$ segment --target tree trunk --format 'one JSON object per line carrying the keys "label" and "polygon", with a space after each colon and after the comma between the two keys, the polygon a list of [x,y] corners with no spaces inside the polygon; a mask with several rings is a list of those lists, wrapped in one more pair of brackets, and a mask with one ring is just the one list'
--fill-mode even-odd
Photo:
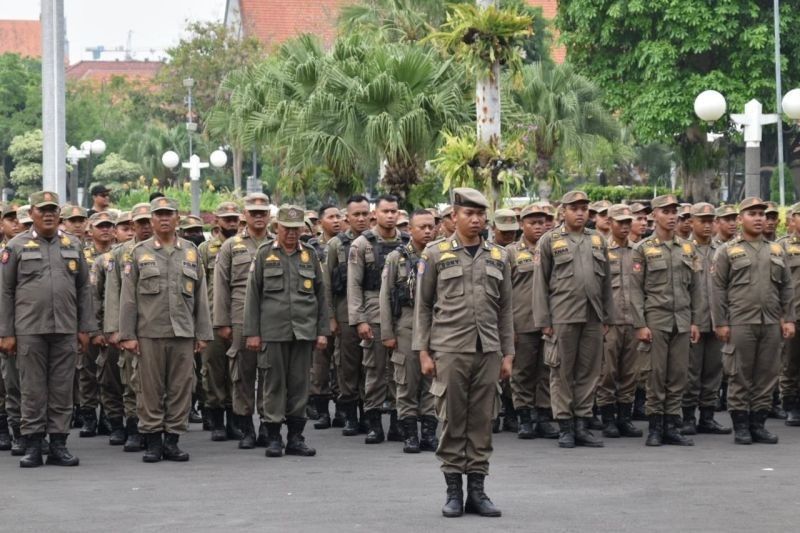
{"label": "tree trunk", "polygon": [[240,197],[242,188],[242,176],[244,156],[243,150],[240,148],[232,148],[232,162],[233,178],[234,194]]}
{"label": "tree trunk", "polygon": [[[476,101],[477,135],[478,143],[487,146],[498,147],[501,140],[501,108],[500,85],[500,61],[495,61],[491,66],[489,75],[479,77],[476,86]],[[500,184],[496,179],[492,179],[490,184],[491,194],[489,200],[493,212],[501,197]],[[480,9],[485,9],[496,4],[496,0],[476,0],[476,4]]]}

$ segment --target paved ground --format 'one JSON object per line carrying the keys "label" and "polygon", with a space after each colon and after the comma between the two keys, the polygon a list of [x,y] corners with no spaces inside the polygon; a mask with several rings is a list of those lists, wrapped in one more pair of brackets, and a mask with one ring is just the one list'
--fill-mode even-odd
{"label": "paved ground", "polygon": [[[642,531],[797,531],[800,495],[800,428],[789,428],[771,419],[767,426],[780,435],[780,445],[735,446],[731,437],[697,436],[695,448],[645,448],[642,438],[607,441],[606,449],[559,450],[552,440],[521,441],[510,433],[496,435],[491,477],[487,481],[487,491],[505,515],[497,520],[470,516],[445,520],[439,513],[444,500],[444,483],[433,454],[404,455],[398,442],[366,447],[362,436],[343,438],[338,430],[308,431],[309,443],[318,448],[318,457],[267,459],[262,450],[240,451],[233,442],[213,443],[197,425],[181,442],[192,455],[190,463],[142,464],[139,454],[129,454],[108,446],[106,438],[81,439],[75,434],[70,438],[71,450],[82,459],[80,468],[44,467],[32,470],[19,469],[17,458],[0,455],[0,531],[167,532],[294,531],[303,532],[374,531]],[[727,415],[717,417],[727,423]]]}

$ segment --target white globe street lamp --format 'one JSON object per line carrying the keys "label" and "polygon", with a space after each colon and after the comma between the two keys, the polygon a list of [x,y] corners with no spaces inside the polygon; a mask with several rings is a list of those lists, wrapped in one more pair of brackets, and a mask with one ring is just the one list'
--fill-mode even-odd
{"label": "white globe street lamp", "polygon": [[[162,156],[162,162],[166,168],[175,169],[180,165],[181,167],[189,170],[189,175],[191,184],[192,206],[192,214],[199,217],[200,193],[200,186],[199,182],[202,170],[209,167],[209,163],[201,161],[200,157],[195,154],[191,154],[188,162],[181,163],[179,155],[173,151],[166,151]],[[227,162],[227,156],[225,152],[221,150],[216,150],[210,154],[210,165],[219,168],[224,167]]]}
{"label": "white globe street lamp", "polygon": [[180,164],[180,159],[179,155],[175,152],[170,150],[166,152],[162,155],[162,164],[166,167],[170,169],[174,169],[176,167]]}
{"label": "white globe street lamp", "polygon": [[723,95],[717,91],[713,90],[705,90],[696,97],[694,104],[694,110],[696,115],[702,120],[710,124],[720,119],[725,114],[727,107],[726,101]]}
{"label": "white globe street lamp", "polygon": [[800,88],[796,88],[789,91],[782,99],[782,110],[792,120],[800,122]]}

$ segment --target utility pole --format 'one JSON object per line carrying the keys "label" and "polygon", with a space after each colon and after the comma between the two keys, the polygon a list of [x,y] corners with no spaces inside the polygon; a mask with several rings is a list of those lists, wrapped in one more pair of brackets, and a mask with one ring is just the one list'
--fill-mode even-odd
{"label": "utility pole", "polygon": [[43,142],[43,189],[57,193],[62,200],[66,199],[65,93],[65,37],[64,0],[41,0],[42,52],[42,100]]}

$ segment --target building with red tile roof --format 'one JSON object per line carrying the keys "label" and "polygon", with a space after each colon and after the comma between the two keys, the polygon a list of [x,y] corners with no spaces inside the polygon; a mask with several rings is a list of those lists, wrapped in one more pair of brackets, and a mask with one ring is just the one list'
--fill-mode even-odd
{"label": "building with red tile roof", "polygon": [[66,77],[67,81],[88,81],[100,84],[108,83],[113,77],[123,77],[129,80],[134,80],[149,84],[164,65],[161,61],[130,61],[81,61],[67,68]]}
{"label": "building with red tile roof", "polygon": [[0,54],[7,53],[15,53],[21,56],[39,59],[42,55],[42,48],[41,25],[39,20],[0,20]]}

